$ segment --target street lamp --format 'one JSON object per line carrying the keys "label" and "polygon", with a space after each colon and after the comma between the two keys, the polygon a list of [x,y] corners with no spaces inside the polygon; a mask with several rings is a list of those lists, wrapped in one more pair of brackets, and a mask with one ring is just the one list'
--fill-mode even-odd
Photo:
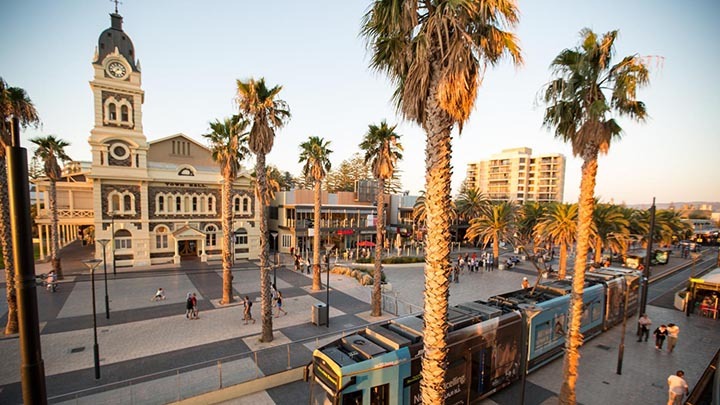
{"label": "street lamp", "polygon": [[278,265],[277,248],[277,240],[278,232],[273,231],[269,234],[273,237],[274,243],[274,251],[273,256],[274,260],[273,273],[273,287],[274,285],[276,289],[277,288],[276,277],[276,270]]}
{"label": "street lamp", "polygon": [[102,245],[103,255],[103,266],[104,276],[105,298],[105,303],[106,319],[110,319],[109,302],[108,289],[107,278],[107,274],[106,251],[106,245],[111,241],[108,239],[99,239],[96,241]]}
{"label": "street lamp", "polygon": [[629,277],[625,277],[625,295],[623,317],[623,322],[622,326],[621,339],[619,346],[618,355],[618,360],[616,370],[616,374],[620,375],[622,374],[622,370],[624,351],[625,345],[624,345],[626,330],[629,300],[629,293],[632,285],[632,281]]}
{"label": "street lamp", "polygon": [[93,326],[94,344],[93,348],[94,356],[94,361],[95,379],[100,379],[99,347],[98,345],[97,334],[96,308],[95,299],[95,292],[94,271],[101,261],[100,259],[90,259],[81,261],[90,269],[91,277],[92,300],[93,320]]}
{"label": "street lamp", "polygon": [[653,198],[653,203],[650,209],[650,226],[647,239],[648,239],[645,261],[642,277],[641,288],[642,288],[638,313],[639,318],[646,311],[646,307],[648,291],[648,287],[650,274],[650,269],[652,250],[654,232],[656,208],[655,205],[655,198]]}
{"label": "street lamp", "polygon": [[326,279],[326,300],[327,320],[326,325],[329,329],[329,323],[330,317],[329,313],[330,309],[329,300],[330,284],[329,286],[330,272],[330,252],[335,245],[329,243],[325,245],[326,254],[325,259],[327,272]]}

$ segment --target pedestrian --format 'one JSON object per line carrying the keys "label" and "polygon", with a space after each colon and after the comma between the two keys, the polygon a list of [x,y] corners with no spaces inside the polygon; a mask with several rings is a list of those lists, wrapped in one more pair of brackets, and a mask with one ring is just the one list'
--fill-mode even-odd
{"label": "pedestrian", "polygon": [[251,309],[252,307],[252,301],[250,301],[249,297],[246,295],[244,299],[244,323],[246,326],[251,319],[254,325],[255,321],[252,317]]}
{"label": "pedestrian", "polygon": [[650,325],[652,324],[652,320],[644,312],[638,320],[638,338],[637,342],[641,342],[644,336],[644,341],[646,342],[648,341]]}
{"label": "pedestrian", "polygon": [[164,300],[166,299],[163,288],[158,288],[158,289],[153,297],[152,299],[151,297],[151,301],[155,301]]}
{"label": "pedestrian", "polygon": [[199,319],[199,313],[197,305],[197,297],[195,293],[193,293],[191,298],[192,308],[192,314],[190,319]]}
{"label": "pedestrian", "polygon": [[683,402],[683,397],[688,394],[688,385],[684,378],[684,371],[678,370],[675,375],[670,375],[667,380],[669,389],[668,394],[668,398],[667,405],[681,405]]}
{"label": "pedestrian", "polygon": [[300,256],[298,255],[294,255],[294,267],[295,271],[299,271],[300,267]]}
{"label": "pedestrian", "polygon": [[282,295],[280,291],[277,291],[276,299],[277,312],[275,316],[276,318],[279,317],[280,313],[281,312],[287,315],[287,313],[282,307],[282,299],[283,299]]}
{"label": "pedestrian", "polygon": [[526,289],[530,287],[530,284],[527,277],[523,277],[522,284],[521,283],[522,289]]}
{"label": "pedestrian", "polygon": [[306,272],[308,275],[311,274],[311,269],[310,271],[311,266],[310,261],[309,259],[305,259],[304,261],[306,269]]}
{"label": "pedestrian", "polygon": [[664,343],[664,341],[668,334],[666,325],[663,324],[658,327],[653,333],[656,339],[656,348],[657,350],[661,350]]}
{"label": "pedestrian", "polygon": [[454,274],[454,281],[455,283],[459,283],[459,279],[460,271],[459,266],[455,266],[453,270]]}
{"label": "pedestrian", "polygon": [[680,330],[678,326],[673,323],[669,323],[667,328],[668,340],[668,353],[672,353],[677,343],[679,331]]}
{"label": "pedestrian", "polygon": [[191,316],[193,312],[192,295],[189,291],[186,297],[186,318],[191,320]]}
{"label": "pedestrian", "polygon": [[488,254],[488,259],[489,263],[488,266],[490,270],[490,271],[494,271],[494,264],[495,260],[494,259],[494,255],[492,254]]}

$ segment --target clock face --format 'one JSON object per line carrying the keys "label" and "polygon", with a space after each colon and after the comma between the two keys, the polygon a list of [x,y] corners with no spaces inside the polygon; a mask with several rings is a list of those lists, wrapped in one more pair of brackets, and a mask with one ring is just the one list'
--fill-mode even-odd
{"label": "clock face", "polygon": [[107,67],[107,71],[109,75],[115,78],[122,78],[126,76],[127,70],[125,66],[121,63],[116,61],[110,63]]}

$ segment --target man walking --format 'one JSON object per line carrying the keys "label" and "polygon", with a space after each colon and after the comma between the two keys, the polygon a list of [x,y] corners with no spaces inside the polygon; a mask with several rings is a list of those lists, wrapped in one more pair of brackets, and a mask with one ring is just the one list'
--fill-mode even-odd
{"label": "man walking", "polygon": [[651,319],[649,318],[647,314],[642,314],[638,321],[638,338],[637,342],[641,342],[644,336],[644,341],[647,342],[649,335],[649,330],[652,323]]}
{"label": "man walking", "polygon": [[673,323],[669,323],[667,328],[668,338],[668,349],[669,353],[672,353],[677,343],[679,331],[679,327]]}
{"label": "man walking", "polygon": [[667,380],[669,388],[668,399],[667,405],[682,405],[682,401],[684,396],[688,394],[688,385],[684,378],[684,371],[678,370],[675,375],[670,375]]}

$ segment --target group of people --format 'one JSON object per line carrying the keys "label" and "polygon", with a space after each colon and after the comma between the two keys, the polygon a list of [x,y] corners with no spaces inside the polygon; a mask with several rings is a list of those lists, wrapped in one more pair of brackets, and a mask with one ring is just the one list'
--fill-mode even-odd
{"label": "group of people", "polygon": [[[676,346],[680,329],[675,323],[668,323],[667,325],[662,324],[656,328],[653,332],[655,339],[655,346],[656,350],[662,350],[665,341],[667,338],[668,344],[667,349],[669,353],[673,352]],[[637,342],[648,341],[650,328],[652,322],[647,314],[642,314],[638,321],[638,338]]]}
{"label": "group of people", "polygon": [[300,271],[301,273],[305,271],[308,274],[310,274],[310,267],[311,269],[310,261],[305,259],[300,255],[299,254],[297,255],[293,254],[294,258],[294,267],[295,271]]}
{"label": "group of people", "polygon": [[199,312],[197,306],[197,297],[195,293],[188,292],[186,298],[186,318],[192,320],[199,319]]}
{"label": "group of people", "polygon": [[[281,291],[277,290],[276,286],[272,284],[272,288],[271,290],[273,307],[275,308],[275,316],[276,318],[280,316],[280,312],[287,316],[287,312],[283,308],[283,297]],[[247,295],[243,299],[244,313],[243,319],[246,326],[250,320],[254,325],[256,321],[252,316],[252,307],[253,303]]]}

